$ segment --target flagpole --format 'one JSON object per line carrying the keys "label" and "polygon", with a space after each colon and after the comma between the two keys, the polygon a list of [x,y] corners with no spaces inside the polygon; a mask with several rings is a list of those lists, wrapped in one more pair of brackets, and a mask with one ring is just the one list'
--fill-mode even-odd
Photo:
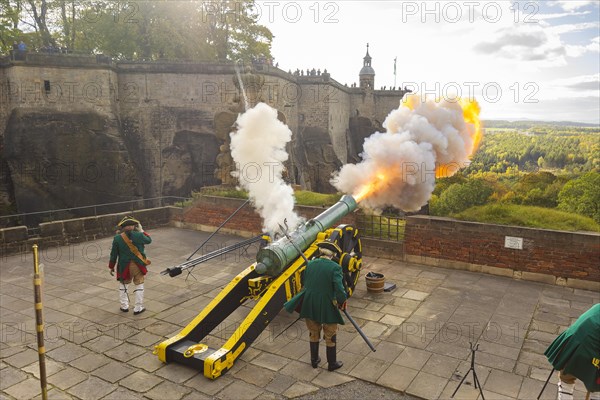
{"label": "flagpole", "polygon": [[396,66],[397,56],[394,60],[394,87],[396,87]]}

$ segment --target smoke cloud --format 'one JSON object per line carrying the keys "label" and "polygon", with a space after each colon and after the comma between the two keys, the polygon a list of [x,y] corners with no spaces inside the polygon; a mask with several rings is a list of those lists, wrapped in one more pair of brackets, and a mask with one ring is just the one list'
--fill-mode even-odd
{"label": "smoke cloud", "polygon": [[[422,102],[414,95],[409,97],[400,107],[389,114],[383,125],[386,129],[385,133],[377,132],[365,139],[361,163],[344,165],[330,182],[341,192],[353,194],[363,207],[379,211],[388,205],[407,211],[417,211],[428,202],[434,189],[436,176],[451,176],[459,169],[467,165],[470,156],[476,147],[480,133],[478,116],[479,110],[476,102],[454,102],[430,99]],[[465,118],[474,117],[476,123],[466,123]]]}
{"label": "smoke cloud", "polygon": [[290,231],[302,222],[300,217],[293,211],[295,200],[292,187],[284,182],[282,178],[284,162],[289,158],[284,146],[291,140],[292,133],[288,127],[277,119],[277,111],[262,102],[239,116],[237,120],[238,131],[231,133],[231,154],[236,164],[237,170],[231,174],[237,177],[241,187],[249,192],[249,198],[263,219],[263,229],[267,232],[274,233],[280,231],[279,226],[286,218]]}

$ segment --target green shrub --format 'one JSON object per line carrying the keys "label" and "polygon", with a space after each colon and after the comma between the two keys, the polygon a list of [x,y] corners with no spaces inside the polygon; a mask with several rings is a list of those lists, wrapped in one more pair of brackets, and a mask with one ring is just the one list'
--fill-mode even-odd
{"label": "green shrub", "polygon": [[309,206],[330,206],[334,204],[341,198],[341,194],[324,194],[308,191],[299,190],[294,193],[296,199],[296,203],[300,205]]}
{"label": "green shrub", "polygon": [[220,187],[205,187],[200,190],[199,195],[203,195],[223,197],[231,198],[246,199],[248,198],[248,192],[234,188],[230,188]]}
{"label": "green shrub", "polygon": [[[324,194],[313,192],[300,190],[293,193],[295,197],[297,205],[314,206],[330,206],[336,203],[340,199],[341,195],[339,194]],[[196,198],[203,195],[233,198],[246,199],[248,198],[248,192],[233,188],[213,187],[206,187],[197,192],[193,193],[193,197]]]}
{"label": "green shrub", "polygon": [[474,206],[485,204],[493,192],[492,187],[486,181],[479,179],[471,180],[464,183],[453,184],[440,195],[435,207],[436,211],[436,215],[447,215],[460,212]]}
{"label": "green shrub", "polygon": [[583,215],[592,218],[598,223],[600,223],[600,173],[592,171],[576,179],[570,181],[566,183],[558,195],[558,208],[562,210]]}
{"label": "green shrub", "polygon": [[473,207],[458,213],[451,214],[451,217],[461,220],[504,225],[512,225],[536,228],[572,231],[585,231],[600,232],[600,225],[590,218],[562,211],[540,207],[509,204],[490,204],[488,205]]}

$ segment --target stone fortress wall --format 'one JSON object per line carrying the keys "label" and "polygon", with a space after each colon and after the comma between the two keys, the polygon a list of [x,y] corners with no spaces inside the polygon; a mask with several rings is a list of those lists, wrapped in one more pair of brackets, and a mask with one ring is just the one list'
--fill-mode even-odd
{"label": "stone fortress wall", "polygon": [[[215,175],[217,157],[225,140],[215,133],[220,113],[236,115],[242,108],[234,64],[171,62],[116,62],[104,56],[53,55],[29,53],[23,61],[0,60],[0,138],[3,146],[0,161],[0,201],[4,206],[12,204],[19,212],[24,212],[161,196],[186,196],[203,186],[222,183]],[[391,110],[397,107],[404,91],[375,91],[371,88],[348,87],[337,82],[326,72],[319,75],[295,75],[265,64],[242,67],[242,72],[261,76],[264,81],[259,89],[248,88],[251,106],[261,101],[275,108],[293,132],[288,169],[290,181],[308,190],[330,192],[334,190],[329,181],[331,174],[343,164],[356,159],[363,136],[374,132]],[[372,121],[371,127],[358,136],[352,131],[351,120],[358,115]]]}

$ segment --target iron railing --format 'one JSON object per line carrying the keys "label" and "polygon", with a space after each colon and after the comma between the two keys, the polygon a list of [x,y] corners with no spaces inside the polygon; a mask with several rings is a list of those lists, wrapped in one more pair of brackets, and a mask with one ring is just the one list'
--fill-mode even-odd
{"label": "iron railing", "polygon": [[133,212],[136,210],[174,205],[182,207],[193,198],[172,196],[163,196],[159,197],[138,199],[126,201],[106,203],[75,207],[60,209],[56,209],[0,216],[0,227],[5,227],[19,225],[25,225],[33,228],[42,222],[49,222],[76,217],[83,217],[96,216],[105,214],[125,212]]}
{"label": "iron railing", "polygon": [[362,237],[393,241],[403,241],[406,220],[404,216],[376,215],[369,215],[358,213],[356,214],[356,224]]}

